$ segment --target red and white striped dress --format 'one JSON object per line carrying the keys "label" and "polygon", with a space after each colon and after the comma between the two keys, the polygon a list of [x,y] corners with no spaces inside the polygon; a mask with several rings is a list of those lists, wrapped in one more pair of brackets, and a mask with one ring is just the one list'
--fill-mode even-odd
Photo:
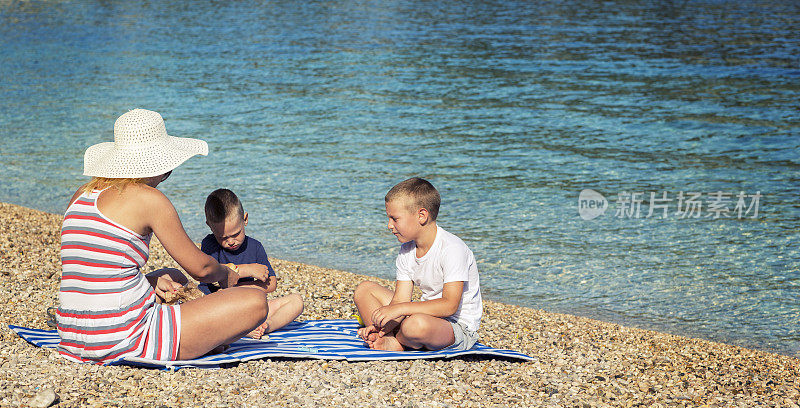
{"label": "red and white striped dress", "polygon": [[61,235],[62,276],[59,295],[60,304],[56,314],[58,332],[60,337],[59,352],[70,360],[101,364],[129,356],[161,360],[176,360],[180,338],[180,307],[156,303],[156,293],[140,270],[146,264],[149,254],[150,236],[142,236],[108,219],[97,208],[96,201],[101,192],[96,190],[89,194],[84,193],[66,210]]}

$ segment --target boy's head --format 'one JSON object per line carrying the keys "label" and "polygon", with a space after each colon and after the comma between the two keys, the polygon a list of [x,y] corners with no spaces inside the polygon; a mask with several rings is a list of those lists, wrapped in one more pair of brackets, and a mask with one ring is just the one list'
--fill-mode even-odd
{"label": "boy's head", "polygon": [[231,191],[227,189],[217,189],[208,196],[205,205],[206,224],[210,227],[212,233],[221,247],[226,250],[230,251],[234,251],[240,247],[245,239],[245,226],[247,225],[248,215],[243,209],[242,205],[237,196]]}
{"label": "boy's head", "polygon": [[421,230],[430,225],[434,225],[437,217],[441,200],[438,192],[431,183],[423,179],[414,177],[406,180],[396,185],[386,194],[385,199],[386,210],[389,221],[387,226],[402,243],[417,239]]}

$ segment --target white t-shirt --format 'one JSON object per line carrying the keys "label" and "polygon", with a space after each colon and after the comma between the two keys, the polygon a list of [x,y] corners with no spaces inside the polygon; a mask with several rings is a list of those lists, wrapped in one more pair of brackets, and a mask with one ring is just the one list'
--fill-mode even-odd
{"label": "white t-shirt", "polygon": [[469,330],[478,331],[482,314],[482,300],[479,283],[478,271],[473,253],[461,239],[437,226],[436,236],[433,245],[422,258],[416,258],[416,243],[412,241],[402,244],[399,255],[396,260],[396,280],[401,281],[411,281],[421,289],[423,301],[441,298],[444,284],[449,282],[464,281],[461,303],[455,313],[446,319],[453,322],[462,322]]}

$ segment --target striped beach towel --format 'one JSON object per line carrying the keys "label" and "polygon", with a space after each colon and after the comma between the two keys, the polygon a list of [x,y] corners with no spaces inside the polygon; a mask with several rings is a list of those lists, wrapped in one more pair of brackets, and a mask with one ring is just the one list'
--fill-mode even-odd
{"label": "striped beach towel", "polygon": [[[358,323],[351,320],[313,320],[302,322],[293,322],[282,329],[269,334],[268,340],[241,339],[232,344],[230,348],[221,354],[210,355],[191,360],[175,361],[156,360],[137,357],[126,357],[107,362],[106,365],[123,365],[170,369],[189,367],[214,368],[229,364],[264,358],[305,358],[356,361],[422,359],[449,358],[463,356],[479,356],[505,358],[532,361],[532,357],[515,351],[491,348],[478,343],[469,350],[463,351],[450,350],[389,352],[369,349],[357,335]],[[59,341],[58,335],[55,330],[32,329],[10,325],[11,329],[34,346],[55,348]]]}

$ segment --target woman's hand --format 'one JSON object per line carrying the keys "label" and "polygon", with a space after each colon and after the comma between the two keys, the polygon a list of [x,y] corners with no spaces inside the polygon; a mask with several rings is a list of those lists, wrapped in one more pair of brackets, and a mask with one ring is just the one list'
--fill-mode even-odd
{"label": "woman's hand", "polygon": [[153,287],[158,297],[159,303],[164,303],[166,298],[166,293],[173,292],[177,291],[184,286],[179,283],[174,281],[169,274],[159,275]]}
{"label": "woman's hand", "polygon": [[159,302],[162,303],[165,301],[165,294],[169,292],[173,292],[178,290],[189,282],[187,279],[178,269],[172,268],[164,268],[145,274],[146,278],[158,297]]}
{"label": "woman's hand", "polygon": [[[238,268],[231,264],[219,264],[219,267],[225,271],[226,278],[218,282],[222,290],[227,288],[236,286],[241,276],[238,272]],[[230,267],[233,266],[233,268]]]}

